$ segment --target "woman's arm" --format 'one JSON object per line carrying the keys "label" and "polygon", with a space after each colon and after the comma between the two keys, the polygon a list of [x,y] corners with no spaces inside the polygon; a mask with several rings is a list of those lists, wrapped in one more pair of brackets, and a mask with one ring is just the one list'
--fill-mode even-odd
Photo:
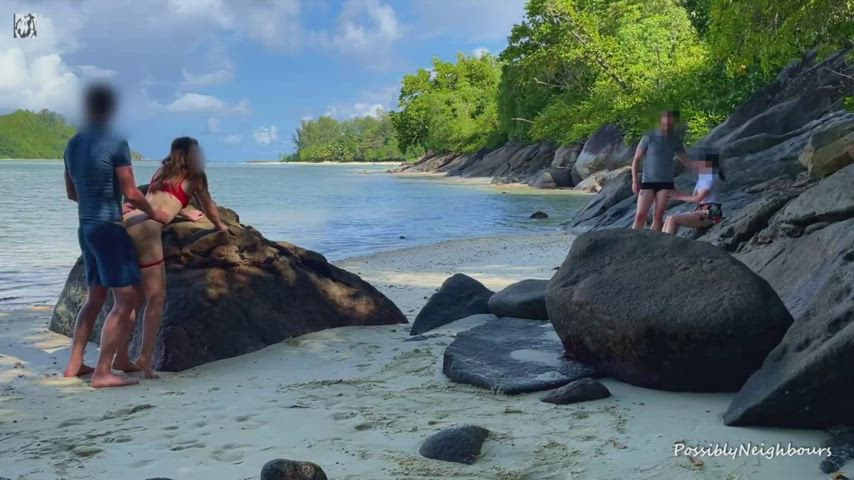
{"label": "woman's arm", "polygon": [[679,190],[672,190],[670,196],[672,198],[676,200],[687,202],[696,203],[701,203],[708,195],[711,189],[704,189],[697,192],[693,195],[689,195],[678,191]]}
{"label": "woman's arm", "polygon": [[195,194],[204,213],[219,231],[225,231],[229,229],[221,220],[218,209],[210,194],[207,183],[203,177],[199,182]]}

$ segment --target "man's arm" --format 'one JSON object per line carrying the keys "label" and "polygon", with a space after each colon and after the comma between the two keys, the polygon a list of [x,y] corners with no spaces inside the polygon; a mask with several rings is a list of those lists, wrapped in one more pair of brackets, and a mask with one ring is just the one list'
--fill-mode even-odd
{"label": "man's arm", "polygon": [[168,214],[161,210],[155,210],[147,200],[145,196],[139,189],[136,184],[132,168],[128,165],[114,168],[118,179],[121,191],[128,203],[147,214],[150,218],[164,224],[168,223],[170,219]]}
{"label": "man's arm", "polygon": [[65,185],[66,191],[68,199],[77,202],[78,198],[77,192],[70,175],[67,169],[64,171]]}

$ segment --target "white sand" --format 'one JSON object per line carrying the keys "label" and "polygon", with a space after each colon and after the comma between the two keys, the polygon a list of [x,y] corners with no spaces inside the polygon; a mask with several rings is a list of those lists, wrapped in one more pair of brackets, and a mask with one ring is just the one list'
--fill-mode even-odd
{"label": "white sand", "polygon": [[[274,458],[309,460],[322,465],[330,479],[392,479],[415,478],[608,480],[687,479],[821,479],[817,457],[761,458],[704,458],[704,467],[692,467],[687,457],[673,457],[673,443],[681,440],[696,446],[710,442],[820,445],[826,435],[820,432],[725,427],[718,418],[732,396],[657,392],[606,380],[614,396],[605,400],[561,407],[539,402],[540,393],[509,397],[449,382],[441,375],[441,354],[456,332],[480,323],[482,318],[467,319],[439,331],[443,335],[420,342],[404,342],[408,335],[406,326],[334,329],[293,339],[252,354],[221,361],[129,388],[95,391],[83,381],[57,377],[67,357],[68,339],[45,330],[50,311],[2,313],[0,324],[0,476],[15,479],[141,479],[153,478],[233,480],[257,478],[263,463]],[[475,276],[494,289],[523,278],[548,278],[563,258],[572,240],[566,234],[454,241],[342,262],[341,266],[360,273],[395,301],[412,319],[427,297],[450,273],[461,272]],[[480,460],[472,467],[422,459],[417,452],[424,437],[442,428],[457,423],[475,423],[493,431]]]}

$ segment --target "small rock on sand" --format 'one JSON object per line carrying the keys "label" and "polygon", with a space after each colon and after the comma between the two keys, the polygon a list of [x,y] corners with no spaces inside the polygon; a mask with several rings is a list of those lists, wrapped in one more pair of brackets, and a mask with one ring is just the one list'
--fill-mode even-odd
{"label": "small rock on sand", "polygon": [[572,382],[549,393],[541,399],[543,402],[564,405],[607,398],[611,395],[609,390],[600,382],[591,378],[587,377]]}
{"label": "small rock on sand", "polygon": [[260,480],[327,480],[327,476],[319,466],[310,462],[304,462],[281,459],[276,459],[265,464],[261,471]]}
{"label": "small rock on sand", "polygon": [[434,434],[427,438],[420,448],[419,453],[426,458],[451,462],[470,464],[474,464],[480,454],[482,445],[490,434],[487,429],[473,425],[464,425],[451,427]]}
{"label": "small rock on sand", "polygon": [[530,215],[529,219],[545,219],[549,217],[549,216],[546,212],[540,211],[538,210]]}

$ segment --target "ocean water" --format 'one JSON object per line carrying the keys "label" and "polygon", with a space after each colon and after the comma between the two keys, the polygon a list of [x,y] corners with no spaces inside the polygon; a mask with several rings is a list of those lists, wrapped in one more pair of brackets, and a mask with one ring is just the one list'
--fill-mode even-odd
{"label": "ocean water", "polygon": [[[587,202],[588,196],[569,193],[536,193],[486,185],[466,185],[434,177],[401,177],[382,173],[388,166],[267,164],[223,164],[208,165],[208,175],[214,200],[239,212],[242,223],[252,225],[272,240],[285,240],[322,253],[332,261],[379,252],[461,238],[558,230],[560,223],[571,218],[576,210]],[[58,296],[68,272],[78,256],[76,205],[65,198],[62,163],[58,161],[20,161],[0,160],[0,311],[32,305],[53,303]],[[146,183],[157,163],[142,162],[134,165],[138,183]],[[528,215],[537,210],[549,212],[550,219],[530,220]]]}

